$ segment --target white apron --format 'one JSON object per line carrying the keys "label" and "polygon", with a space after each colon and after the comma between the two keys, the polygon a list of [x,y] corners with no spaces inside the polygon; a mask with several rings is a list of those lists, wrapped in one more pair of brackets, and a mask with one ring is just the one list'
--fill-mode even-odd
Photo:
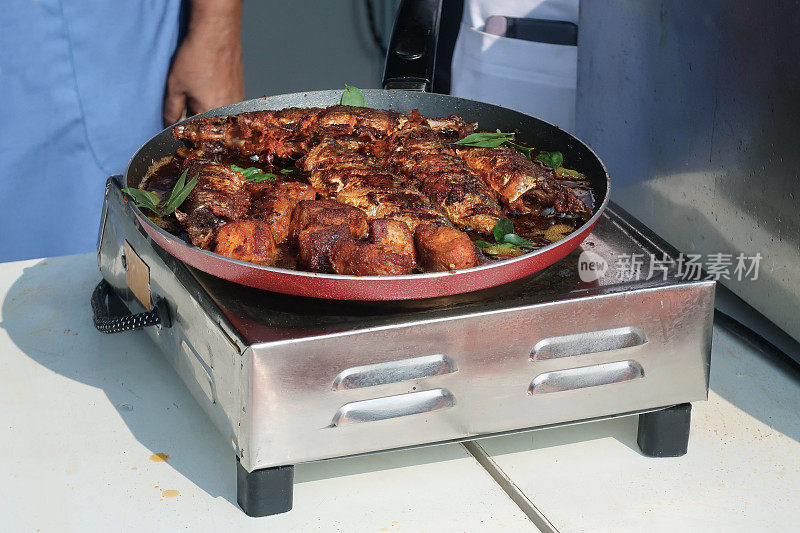
{"label": "white apron", "polygon": [[482,31],[487,18],[492,15],[578,22],[578,0],[465,0],[464,13],[452,61],[451,95],[497,104],[529,114],[555,124],[569,131],[574,129],[577,68],[577,47],[533,42],[487,34]]}

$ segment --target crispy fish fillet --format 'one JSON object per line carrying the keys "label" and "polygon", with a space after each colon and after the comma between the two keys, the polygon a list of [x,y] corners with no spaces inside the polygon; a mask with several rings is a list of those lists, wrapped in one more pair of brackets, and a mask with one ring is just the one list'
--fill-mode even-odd
{"label": "crispy fish fillet", "polygon": [[420,222],[434,222],[445,225],[450,225],[442,210],[433,205],[429,198],[416,188],[416,181],[389,171],[384,163],[373,156],[356,151],[359,142],[349,139],[345,145],[334,139],[327,138],[311,150],[301,162],[303,168],[309,172],[309,180],[317,190],[325,191],[328,197],[340,202],[363,210],[370,220],[384,218],[402,221],[413,231]]}
{"label": "crispy fish fillet", "polygon": [[455,150],[424,121],[414,123],[410,123],[390,136],[386,142],[386,161],[392,170],[419,181],[419,188],[435,205],[443,210],[449,220],[459,227],[487,234],[491,233],[497,221],[502,217],[502,213],[493,193],[482,180],[472,174],[464,161],[456,155]]}
{"label": "crispy fish fillet", "polygon": [[247,180],[240,174],[223,165],[207,161],[191,160],[186,167],[188,180],[197,176],[197,184],[175,214],[179,222],[184,225],[193,244],[201,248],[208,249],[212,247],[217,230],[227,222],[243,218],[248,212],[251,202],[250,194],[247,188]]}
{"label": "crispy fish fillet", "polygon": [[311,185],[298,182],[267,182],[253,183],[248,185],[252,199],[248,218],[268,222],[276,244],[284,243],[289,235],[289,228],[293,210],[300,201],[307,200],[315,200],[317,192]]}
{"label": "crispy fish fillet", "polygon": [[207,161],[191,160],[186,167],[187,175],[187,181],[197,176],[197,184],[180,208],[186,207],[190,211],[199,206],[206,206],[217,215],[231,220],[235,220],[243,217],[247,214],[251,201],[250,194],[247,187],[248,181],[239,173],[224,165]]}
{"label": "crispy fish fillet", "polygon": [[553,171],[538,160],[531,161],[516,149],[506,146],[500,146],[495,148],[465,148],[457,150],[458,155],[465,161],[469,168],[497,193],[502,203],[508,206],[511,210],[526,213],[539,213],[543,208],[552,207],[555,212],[583,217],[589,216],[592,212],[574,193],[571,189],[556,182]]}
{"label": "crispy fish fillet", "polygon": [[[171,130],[175,138],[187,140],[195,147],[211,153],[230,152],[245,156],[263,156],[267,159],[297,157],[307,152],[316,140],[324,137],[353,136],[371,141],[383,140],[412,120],[411,115],[385,110],[338,105],[325,108],[290,108],[279,110],[255,111],[235,115],[198,118],[176,126]],[[477,126],[454,115],[449,117],[430,119],[429,123],[437,132],[451,132],[462,137],[474,131]]]}
{"label": "crispy fish fillet", "polygon": [[242,113],[237,115],[198,118],[175,126],[172,131],[174,138],[187,140],[195,147],[211,153],[228,152],[245,156],[268,154],[273,157],[284,158],[299,156],[307,151],[312,138],[301,133],[308,130],[322,109],[318,108],[301,109],[297,108],[288,108],[283,110],[258,111]]}

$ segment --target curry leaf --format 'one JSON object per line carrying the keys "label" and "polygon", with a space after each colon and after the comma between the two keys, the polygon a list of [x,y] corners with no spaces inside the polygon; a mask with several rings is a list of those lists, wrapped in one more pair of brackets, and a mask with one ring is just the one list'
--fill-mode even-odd
{"label": "curry leaf", "polygon": [[278,176],[274,174],[270,173],[263,173],[259,172],[251,175],[247,178],[250,183],[260,183],[265,181],[274,180],[278,178]]}
{"label": "curry leaf", "polygon": [[345,85],[345,89],[340,100],[340,105],[345,105],[359,107],[366,107],[365,99],[362,92],[356,87]]}
{"label": "curry leaf", "polygon": [[140,208],[145,208],[159,215],[161,214],[160,210],[157,208],[161,198],[156,194],[150,191],[134,188],[125,188],[121,190],[132,198],[136,206]]}
{"label": "curry leaf", "polygon": [[453,144],[475,147],[493,148],[505,144],[510,146],[522,153],[529,159],[531,159],[533,149],[513,142],[515,134],[504,132],[498,130],[494,133],[488,132],[480,132],[471,134]]}
{"label": "curry leaf", "polygon": [[504,133],[499,131],[494,133],[488,132],[479,132],[468,135],[462,139],[458,140],[453,144],[475,147],[484,147],[493,148],[505,143],[514,138],[514,133]]}
{"label": "curry leaf", "polygon": [[248,178],[248,179],[252,176],[261,172],[260,168],[252,167],[245,168],[235,165],[230,165],[231,169],[243,175],[243,177]]}
{"label": "curry leaf", "polygon": [[[236,165],[231,165],[230,168],[235,171],[241,173],[250,183],[258,183],[269,180],[273,180],[278,178],[277,174],[261,172],[261,169],[255,167],[243,168]],[[280,173],[285,173],[294,172],[291,169],[283,169]]]}
{"label": "curry leaf", "polygon": [[476,241],[475,245],[490,255],[500,255],[507,251],[521,251],[521,247],[530,247],[534,244],[514,233],[513,222],[507,218],[501,218],[495,225],[493,229],[493,234],[495,241],[495,245],[484,241]]}
{"label": "curry leaf", "polygon": [[563,154],[559,151],[552,152],[543,152],[537,155],[536,158],[537,160],[541,161],[552,169],[556,169],[562,165],[563,161]]}
{"label": "curry leaf", "polygon": [[566,179],[585,179],[585,175],[575,170],[565,168],[561,166],[556,169],[556,174],[559,178]]}
{"label": "curry leaf", "polygon": [[173,188],[169,196],[165,205],[169,205],[174,202],[175,199],[180,192],[185,186],[185,180],[188,172],[187,168],[180,176]]}
{"label": "curry leaf", "polygon": [[507,143],[522,153],[529,159],[532,159],[532,153],[531,153],[534,149],[520,145],[510,141],[507,141]]}
{"label": "curry leaf", "polygon": [[511,220],[507,218],[501,218],[494,227],[493,232],[494,237],[496,242],[503,243],[506,235],[514,233],[513,224]]}
{"label": "curry leaf", "polygon": [[291,173],[295,171],[294,169],[285,168],[280,170],[281,174],[286,174]]}
{"label": "curry leaf", "polygon": [[517,246],[531,246],[534,244],[529,241],[513,233],[507,234],[503,236],[502,242],[507,244],[511,244]]}
{"label": "curry leaf", "polygon": [[188,171],[184,171],[172,191],[167,201],[162,210],[162,216],[171,214],[183,203],[194,188],[197,185],[199,174],[197,174],[187,183],[185,183],[185,178]]}
{"label": "curry leaf", "polygon": [[171,214],[178,207],[182,204],[197,184],[198,178],[196,174],[193,179],[186,183],[185,178],[188,171],[184,171],[177,181],[163,207],[159,207],[161,200],[159,196],[153,192],[136,188],[126,188],[121,190],[132,198],[139,209],[145,208],[162,217]]}

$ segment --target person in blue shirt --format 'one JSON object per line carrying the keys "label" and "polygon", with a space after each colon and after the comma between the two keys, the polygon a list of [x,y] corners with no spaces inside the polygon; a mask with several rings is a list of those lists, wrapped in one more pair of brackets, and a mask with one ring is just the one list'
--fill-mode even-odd
{"label": "person in blue shirt", "polygon": [[185,112],[196,113],[241,100],[244,96],[240,33],[241,27],[241,0],[126,0],[4,0],[0,14],[0,262],[85,252],[94,250],[107,176],[123,172],[134,151],[162,128],[179,120]]}

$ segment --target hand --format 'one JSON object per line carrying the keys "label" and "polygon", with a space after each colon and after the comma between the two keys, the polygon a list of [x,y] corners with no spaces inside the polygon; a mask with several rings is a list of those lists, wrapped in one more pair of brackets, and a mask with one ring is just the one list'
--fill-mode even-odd
{"label": "hand", "polygon": [[176,52],[168,77],[163,112],[164,123],[169,126],[181,119],[185,109],[195,114],[224,105],[240,101],[244,98],[244,87],[241,38],[241,0],[193,0],[191,7],[191,14],[188,33]]}

